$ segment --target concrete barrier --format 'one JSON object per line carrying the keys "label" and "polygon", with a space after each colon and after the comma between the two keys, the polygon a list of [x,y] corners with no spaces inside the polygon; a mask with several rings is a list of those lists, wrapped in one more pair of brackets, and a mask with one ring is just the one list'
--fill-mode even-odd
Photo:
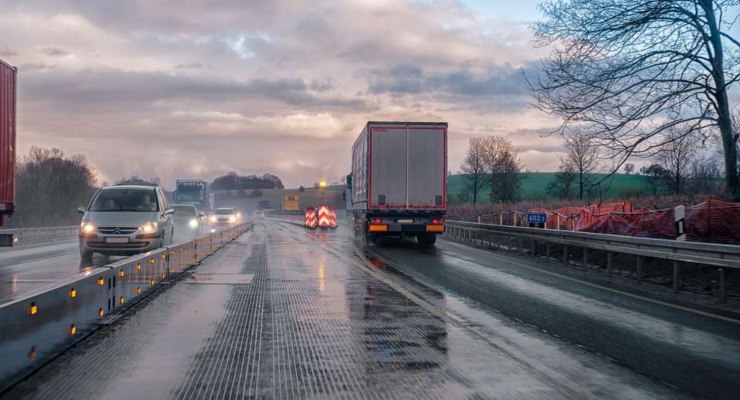
{"label": "concrete barrier", "polygon": [[59,354],[92,332],[113,314],[119,313],[155,289],[162,281],[170,279],[207,257],[253,226],[251,222],[210,234],[205,237],[132,257],[103,267],[97,268],[60,283],[57,287],[29,294],[22,298],[0,305],[0,393],[53,357]]}

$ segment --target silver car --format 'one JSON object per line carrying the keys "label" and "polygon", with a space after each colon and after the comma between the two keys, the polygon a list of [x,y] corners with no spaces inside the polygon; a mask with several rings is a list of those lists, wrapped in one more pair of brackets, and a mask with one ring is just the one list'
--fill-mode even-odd
{"label": "silver car", "polygon": [[171,244],[174,232],[172,211],[161,188],[153,186],[123,185],[105,187],[97,191],[87,208],[82,207],[77,210],[84,214],[81,222],[79,236],[80,253],[82,262],[90,262],[94,252],[108,255],[130,255],[150,251]]}
{"label": "silver car", "polygon": [[173,219],[176,234],[174,235],[182,240],[190,240],[198,237],[198,236],[201,231],[203,221],[205,217],[204,213],[199,213],[196,207],[191,204],[174,204],[170,206],[174,210]]}

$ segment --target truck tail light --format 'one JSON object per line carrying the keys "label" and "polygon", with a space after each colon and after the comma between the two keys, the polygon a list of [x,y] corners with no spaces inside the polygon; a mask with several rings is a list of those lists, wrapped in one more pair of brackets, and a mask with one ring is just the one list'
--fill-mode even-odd
{"label": "truck tail light", "polygon": [[440,233],[444,232],[444,225],[438,224],[429,224],[427,225],[426,226],[426,232]]}
{"label": "truck tail light", "polygon": [[382,222],[380,218],[375,218],[371,220],[371,224],[381,224],[381,222]]}
{"label": "truck tail light", "polygon": [[373,224],[369,225],[368,230],[370,232],[388,232],[388,225],[384,224]]}
{"label": "truck tail light", "polygon": [[440,224],[443,222],[439,219],[434,219],[432,220],[432,224],[438,225],[436,224]]}

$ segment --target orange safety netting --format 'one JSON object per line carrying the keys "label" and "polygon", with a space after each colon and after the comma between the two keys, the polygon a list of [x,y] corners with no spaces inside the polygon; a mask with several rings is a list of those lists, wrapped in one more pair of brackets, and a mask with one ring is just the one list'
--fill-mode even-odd
{"label": "orange safety netting", "polygon": [[[669,239],[676,239],[674,209],[633,211],[631,204],[627,202],[596,205],[586,207],[567,207],[556,210],[533,209],[529,212],[548,212],[547,228],[572,229],[586,232]],[[686,214],[684,223],[687,240],[731,244],[740,244],[740,203],[725,202],[711,199],[697,205],[686,207]]]}

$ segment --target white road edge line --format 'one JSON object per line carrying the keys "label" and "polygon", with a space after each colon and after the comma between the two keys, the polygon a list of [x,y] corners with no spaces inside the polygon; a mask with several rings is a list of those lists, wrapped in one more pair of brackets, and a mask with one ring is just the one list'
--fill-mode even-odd
{"label": "white road edge line", "polygon": [[[711,313],[646,297],[612,288],[592,283],[536,267],[530,266],[513,260],[514,257],[502,259],[500,255],[474,247],[458,243],[445,239],[446,242],[457,247],[463,247],[467,249],[474,249],[499,259],[530,270],[544,273],[553,276],[561,278],[588,286],[648,302],[692,313],[699,315],[724,321],[736,324],[740,324],[740,320]],[[463,258],[446,252],[448,256],[463,260]]]}

